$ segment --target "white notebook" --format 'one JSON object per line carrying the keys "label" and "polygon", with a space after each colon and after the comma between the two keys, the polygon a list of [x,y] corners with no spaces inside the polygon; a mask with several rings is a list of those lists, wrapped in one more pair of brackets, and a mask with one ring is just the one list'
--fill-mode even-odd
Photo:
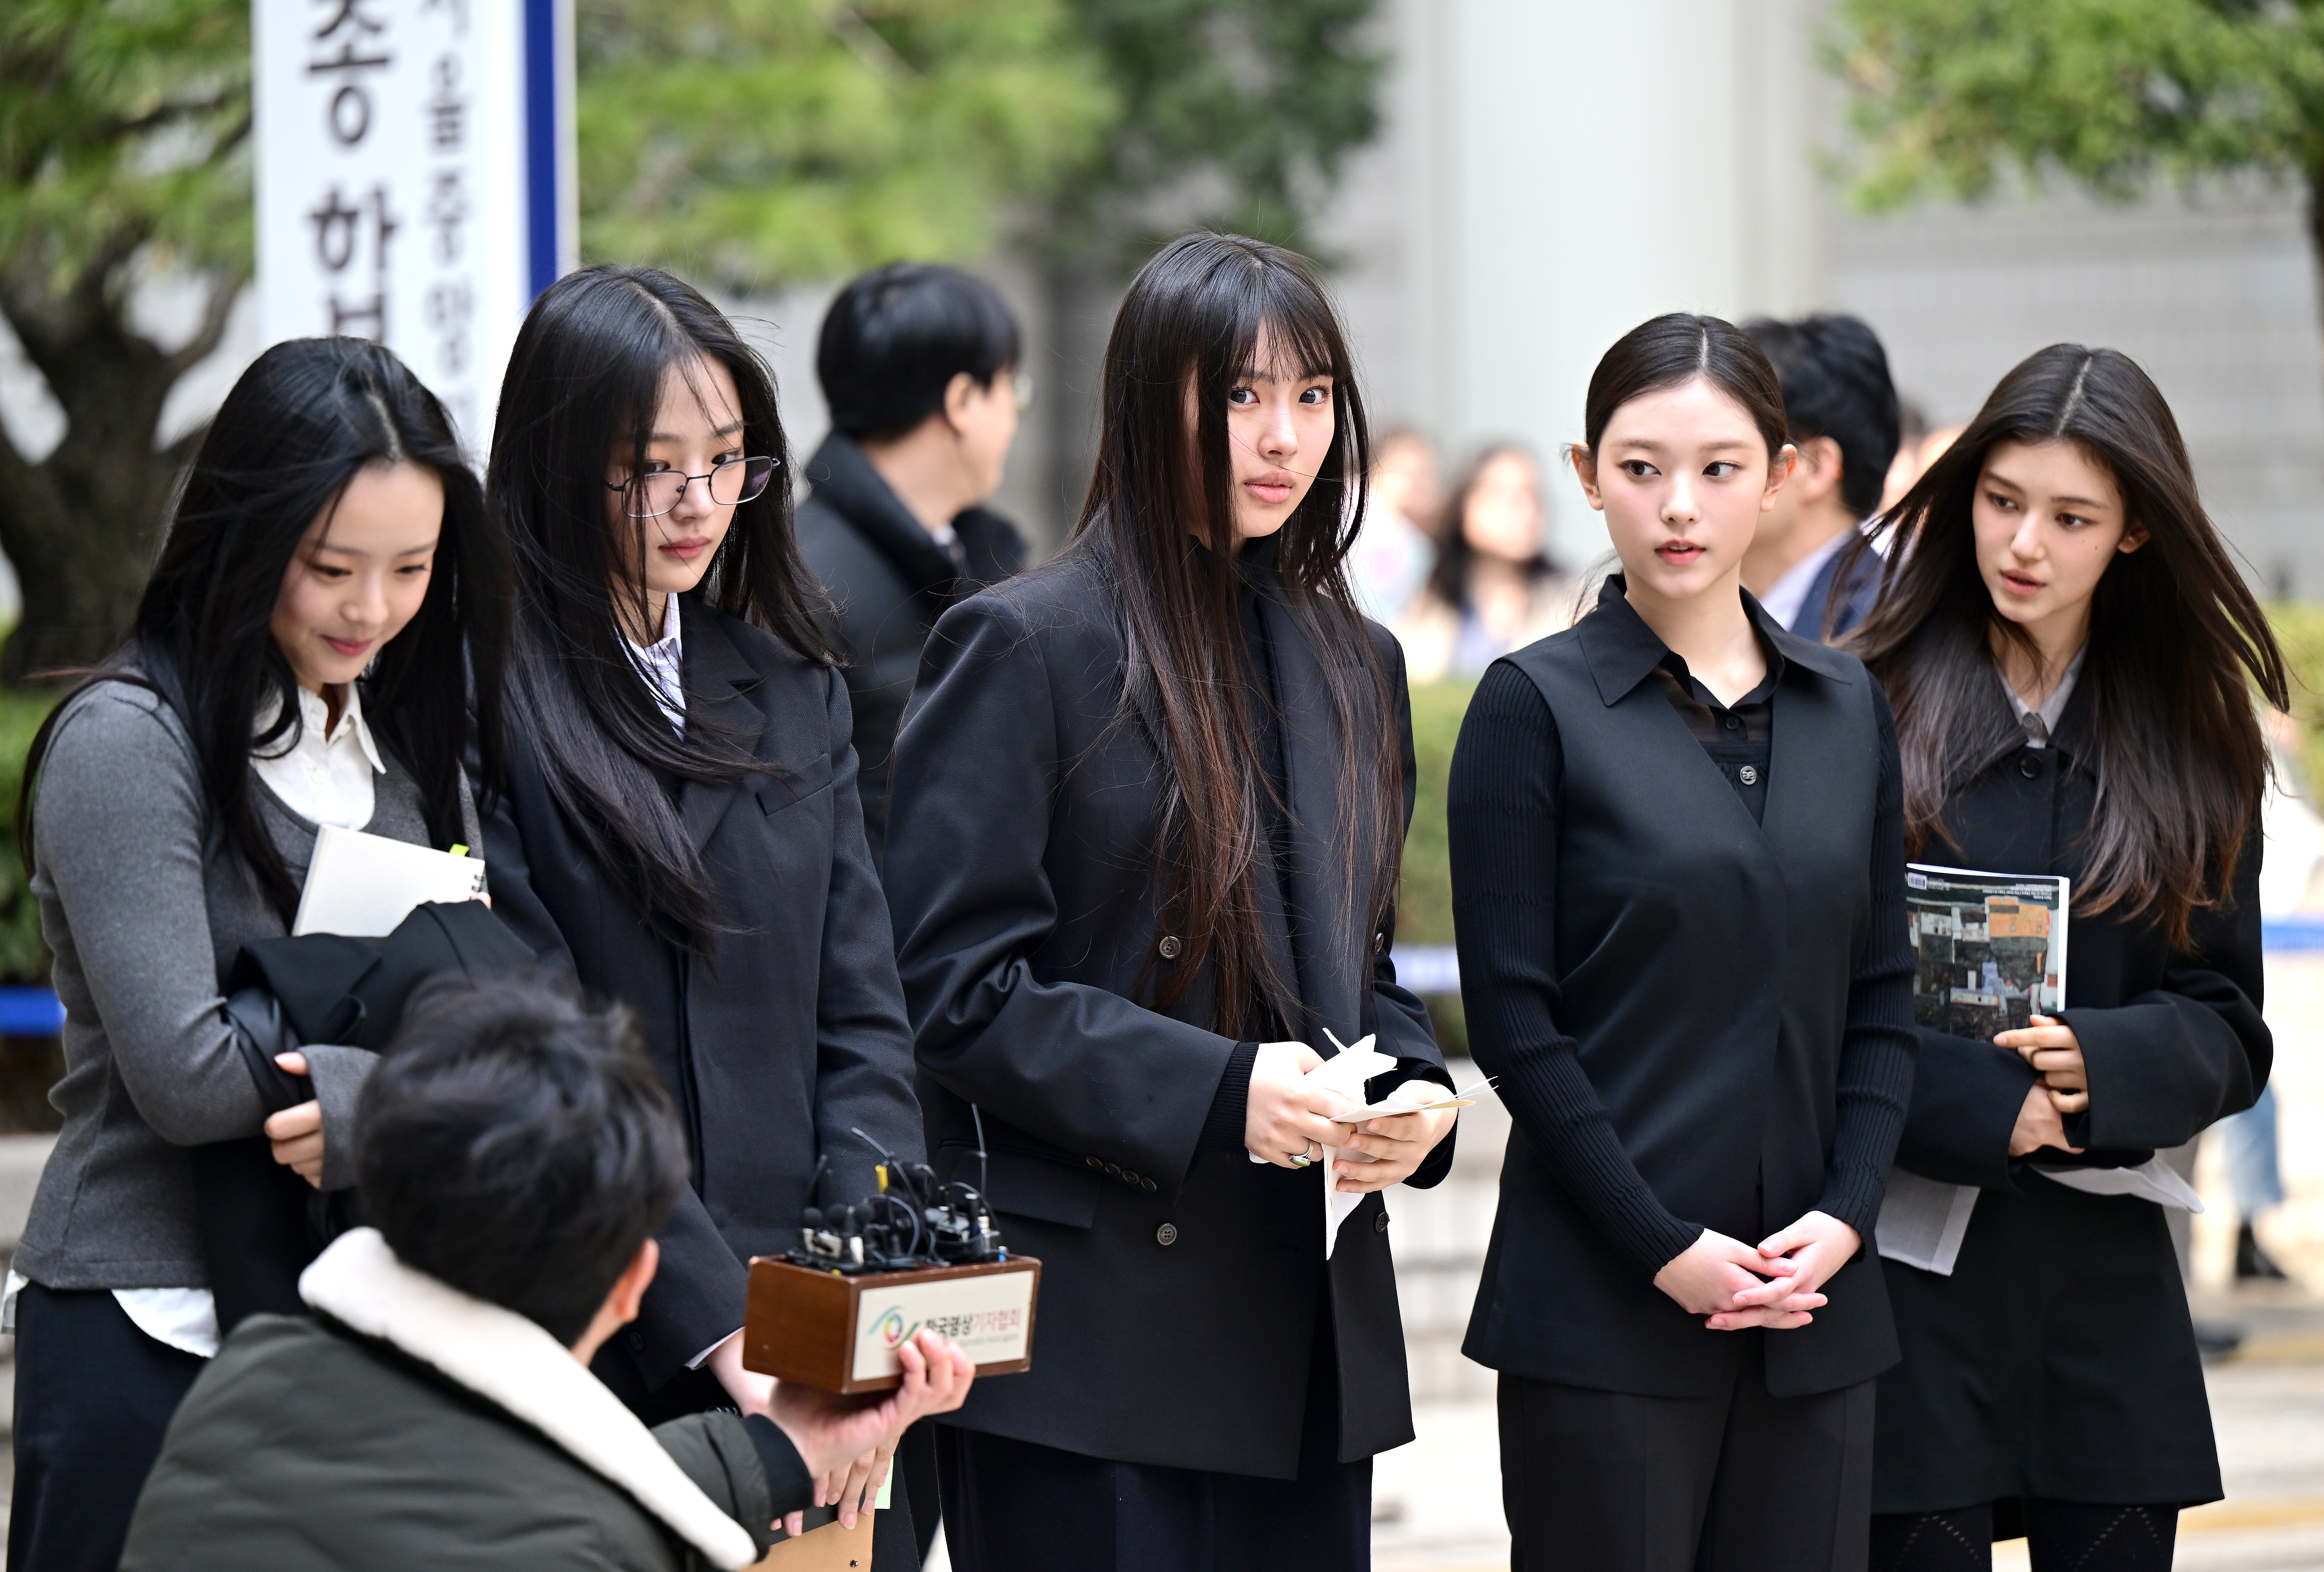
{"label": "white notebook", "polygon": [[375,937],[389,934],[420,903],[468,901],[484,894],[485,865],[482,860],[327,824],[320,828],[291,931],[293,934],[330,933],[357,937]]}

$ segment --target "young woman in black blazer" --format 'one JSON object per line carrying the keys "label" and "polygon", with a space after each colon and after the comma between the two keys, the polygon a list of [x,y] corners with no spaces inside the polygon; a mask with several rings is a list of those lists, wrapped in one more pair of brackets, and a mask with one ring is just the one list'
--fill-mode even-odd
{"label": "young woman in black blazer", "polygon": [[692,1146],[693,1183],[659,1236],[662,1265],[639,1318],[595,1361],[605,1382],[649,1417],[732,1402],[750,1410],[770,1387],[739,1362],[748,1257],[792,1246],[803,1206],[853,1204],[874,1191],[878,1145],[908,1162],[924,1150],[888,915],[863,838],[846,687],[810,614],[809,584],[792,542],[783,434],[768,372],[718,311],[681,280],[654,270],[598,267],[567,275],[540,298],[521,330],[503,386],[486,490],[515,542],[518,585],[505,799],[485,834],[490,865],[530,885],[498,902],[501,914],[542,952],[568,957],[586,988],[630,1006],[682,1109]]}
{"label": "young woman in black blazer", "polygon": [[[948,1547],[963,1572],[1366,1566],[1371,1455],[1413,1436],[1382,1188],[1436,1182],[1450,1163],[1449,1111],[1380,1119],[1351,1139],[1327,1118],[1342,1103],[1301,1080],[1332,1045],[1372,1034],[1396,1066],[1370,1091],[1445,1078],[1424,1008],[1393,978],[1393,890],[1413,791],[1408,712],[1396,644],[1353,611],[1340,563],[1360,521],[1365,427],[1338,323],[1304,262],[1258,241],[1201,234],[1166,247],[1133,282],[1109,341],[1097,474],[1071,546],[1050,564],[953,607],[933,630],[899,748],[885,865],[939,1172],[988,1179],[1011,1247],[1045,1262],[1033,1369],[982,1387],[939,1436]],[[1325,1184],[1360,1200],[1325,1245]],[[1324,1144],[1376,1157],[1316,1167]]]}
{"label": "young woman in black blazer", "polygon": [[1905,1359],[1879,1386],[1875,1566],[1902,1569],[1985,1567],[1992,1539],[2030,1532],[2034,1566],[2107,1572],[2170,1566],[2177,1508],[2222,1494],[2202,1374],[2163,1208],[2136,1195],[2090,1193],[2074,1171],[2132,1169],[2256,1099],[2273,1057],[2261,1011],[2260,814],[2268,766],[2253,692],[2284,708],[2287,669],[2266,621],[2205,514],[2176,424],[2154,383],[2120,353],[2059,344],[2031,357],[2004,378],[1963,436],[1899,503],[1882,603],[1851,641],[1893,700],[1904,750],[1907,838],[1921,860],[1997,872],[2068,875],[2072,883],[2063,1013],[1987,1042],[1920,1029],[1919,1075],[1896,1162],[1923,1177],[1978,1189],[1952,1273],[1885,1262]]}
{"label": "young woman in black blazer", "polygon": [[1786,633],[1738,587],[1744,552],[1793,463],[1775,373],[1750,339],[1719,319],[1674,314],[1644,324],[1610,348],[1592,376],[1576,468],[1591,503],[1604,512],[1622,567],[1578,625],[1498,662],[1480,683],[1454,757],[1449,809],[1455,915],[1471,1043],[1514,1117],[1491,1244],[1465,1352],[1499,1371],[1505,1502],[1518,1568],[1862,1568],[1867,1550],[1873,1379],[1896,1353],[1878,1266],[1865,1258],[1911,1080],[1910,953],[1904,943],[1900,777],[1886,704],[1856,659]]}

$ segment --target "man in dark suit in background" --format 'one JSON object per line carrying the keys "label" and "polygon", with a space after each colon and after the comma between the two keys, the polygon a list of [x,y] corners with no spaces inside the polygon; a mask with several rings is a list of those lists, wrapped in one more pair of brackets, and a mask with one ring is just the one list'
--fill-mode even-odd
{"label": "man in dark suit in background", "polygon": [[981,505],[998,491],[1019,412],[1019,331],[1013,315],[991,285],[952,268],[899,262],[861,275],[841,290],[821,326],[816,367],[834,427],[807,467],[813,492],[798,512],[798,538],[805,560],[835,603],[835,639],[845,655],[866,834],[876,863],[882,855],[892,744],[928,630],[949,605],[1023,566],[1026,542],[1010,521]]}
{"label": "man in dark suit in background", "polygon": [[1777,371],[1799,463],[1772,510],[1763,515],[1743,567],[1743,583],[1775,619],[1791,632],[1812,639],[1837,639],[1864,619],[1877,596],[1880,565],[1877,556],[1858,555],[1845,587],[1834,593],[1848,545],[1878,508],[1886,478],[1900,441],[1899,403],[1882,345],[1868,325],[1850,315],[1816,315],[1788,322],[1760,317],[1743,326]]}

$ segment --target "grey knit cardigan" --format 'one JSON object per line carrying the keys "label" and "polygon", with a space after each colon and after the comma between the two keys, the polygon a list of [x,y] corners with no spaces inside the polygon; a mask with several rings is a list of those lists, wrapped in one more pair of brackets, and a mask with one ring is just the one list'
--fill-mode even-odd
{"label": "grey knit cardigan", "polygon": [[[264,1110],[224,1013],[223,983],[245,942],[284,934],[285,924],[222,837],[215,836],[189,736],[180,718],[150,690],[107,681],[73,697],[56,728],[36,789],[33,892],[66,1018],[61,1039],[67,1071],[50,1094],[65,1124],[41,1180],[14,1267],[52,1290],[207,1286],[186,1146],[262,1134]],[[352,1183],[350,1134],[355,1102],[375,1056],[355,1047],[310,1045],[306,1051],[325,1126],[325,1189]],[[429,841],[418,786],[385,749],[369,832],[420,844]],[[318,827],[290,811],[254,775],[253,790],[263,822],[294,880],[304,878]],[[467,844],[481,841],[463,793]]]}

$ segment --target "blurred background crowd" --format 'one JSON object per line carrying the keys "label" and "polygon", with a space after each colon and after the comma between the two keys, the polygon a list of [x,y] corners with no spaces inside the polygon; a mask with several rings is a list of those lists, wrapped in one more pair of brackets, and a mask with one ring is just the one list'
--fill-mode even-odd
{"label": "blurred background crowd", "polygon": [[[727,305],[775,367],[799,476],[829,426],[814,366],[817,325],[848,276],[899,259],[958,263],[993,282],[1021,324],[1020,426],[994,506],[1045,556],[1069,530],[1089,474],[1102,335],[1124,280],[1160,239],[1207,224],[1292,244],[1322,262],[1348,320],[1375,429],[1370,510],[1351,559],[1359,593],[1403,642],[1413,683],[1422,793],[1406,861],[1398,954],[1459,1052],[1442,786],[1470,684],[1494,657],[1567,625],[1608,552],[1563,460],[1595,355],[1632,323],[1670,308],[1777,319],[1843,312],[1877,334],[1901,400],[1904,440],[1883,491],[1895,496],[2009,365],[2060,339],[2121,348],[2155,377],[2181,420],[2208,502],[2301,666],[2295,713],[2280,722],[2266,884],[2277,1098],[2262,1120],[2197,1157],[2211,1211],[2196,1221],[2188,1260],[2205,1327],[2287,1393],[2316,1389],[2264,1447],[2310,1469],[2250,1488],[2281,1505],[2259,1528],[2308,1547],[2218,1565],[2324,1565],[2324,831],[2308,786],[2324,763],[2324,329],[2318,301],[2324,214],[2324,4],[2185,0],[573,0],[581,257],[670,266]],[[174,477],[226,387],[263,346],[253,278],[250,0],[11,0],[0,8],[0,820],[13,815],[20,757],[54,692],[37,675],[105,656],[141,584]],[[1445,1485],[1485,1378],[1457,1357],[1499,1160],[1487,1108],[1463,1138],[1458,1181],[1397,1208],[1416,1396],[1442,1404],[1401,1496],[1383,1466],[1382,1565],[1450,1566],[1499,1522],[1484,1471],[1471,1526]],[[0,1187],[38,1163],[57,1052],[40,993],[48,968],[13,850],[0,851],[0,984],[1,1100]],[[488,0],[364,0],[390,9]]]}

